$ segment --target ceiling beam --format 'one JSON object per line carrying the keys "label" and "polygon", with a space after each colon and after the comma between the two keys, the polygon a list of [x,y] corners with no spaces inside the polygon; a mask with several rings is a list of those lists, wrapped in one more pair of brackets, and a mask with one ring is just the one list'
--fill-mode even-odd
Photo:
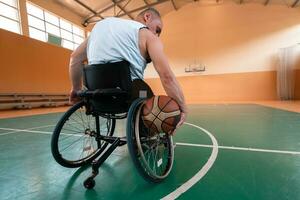
{"label": "ceiling beam", "polygon": [[127,12],[124,7],[121,6],[116,0],[112,0],[113,3],[121,10],[129,17],[132,19],[134,19],[132,15],[129,15],[131,14]]}
{"label": "ceiling beam", "polygon": [[[127,12],[129,14],[139,11],[146,9],[148,6],[150,7],[160,4],[170,1],[171,0],[161,0],[153,3],[147,4],[149,5],[144,6],[131,10]],[[127,15],[123,13],[123,14],[117,16],[117,17],[121,17]]]}
{"label": "ceiling beam", "polygon": [[146,5],[148,5],[150,4],[146,1],[148,0],[143,0]]}
{"label": "ceiling beam", "polygon": [[[130,0],[126,1],[128,2],[122,7],[125,9],[127,5],[132,1]],[[121,9],[115,16],[119,15],[122,11]]]}
{"label": "ceiling beam", "polygon": [[[112,3],[110,5],[102,9],[95,14],[91,15],[93,16],[88,17],[84,20],[84,24],[88,24],[90,19],[94,18],[94,17],[99,15],[108,10],[114,7],[115,5],[116,4]],[[120,3],[126,0],[121,0],[117,2]]]}
{"label": "ceiling beam", "polygon": [[[143,10],[149,7],[156,6],[156,5],[164,3],[169,1],[171,0],[159,0],[159,1],[152,3],[147,3],[149,4],[135,9],[133,10],[127,11],[128,15],[129,14]],[[86,27],[89,23],[95,23],[101,20],[97,19],[99,20],[94,20],[90,21],[90,19],[91,19],[97,15],[93,15],[86,19],[84,23]],[[114,7],[115,4],[113,4],[103,9],[96,14],[100,14]],[[127,14],[123,13],[117,16],[115,17],[122,17],[126,15]],[[126,0],[121,0],[117,2],[120,3]],[[194,0],[197,1],[199,0]]]}
{"label": "ceiling beam", "polygon": [[74,0],[74,1],[83,7],[91,12],[95,15],[101,17],[99,18],[104,19],[104,17],[103,17],[94,10],[85,4],[83,3],[79,0]]}
{"label": "ceiling beam", "polygon": [[266,0],[264,4],[266,6],[269,4],[270,0]]}
{"label": "ceiling beam", "polygon": [[295,2],[290,6],[293,8],[298,4],[299,0],[295,0]]}
{"label": "ceiling beam", "polygon": [[178,9],[174,1],[175,0],[171,0],[171,2],[175,10],[179,10]]}

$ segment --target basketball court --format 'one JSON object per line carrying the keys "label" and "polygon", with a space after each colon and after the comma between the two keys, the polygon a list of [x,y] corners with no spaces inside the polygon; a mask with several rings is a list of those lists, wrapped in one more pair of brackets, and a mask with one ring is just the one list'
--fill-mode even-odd
{"label": "basketball court", "polygon": [[[193,199],[194,197],[206,199],[298,199],[300,190],[300,175],[299,171],[300,163],[299,141],[300,119],[300,113],[287,111],[255,104],[208,104],[188,106],[191,111],[186,124],[176,133],[174,139],[176,143],[175,152],[175,162],[169,178],[160,184],[150,184],[140,177],[133,166],[126,147],[122,147],[110,157],[100,169],[100,173],[96,180],[95,190],[86,190],[82,185],[83,180],[90,174],[90,168],[71,169],[63,168],[54,161],[50,152],[49,141],[55,124],[62,113],[58,113],[2,119],[0,120],[1,154],[1,199],[133,199],[160,199],[180,195],[179,199]],[[120,135],[124,134],[124,122],[117,126],[116,134]]]}
{"label": "basketball court", "polygon": [[[103,1],[83,0],[68,1],[62,0],[0,0],[0,196],[0,200],[38,200],[42,199],[57,200],[128,199],[133,200],[172,199],[243,200],[300,200],[300,32],[300,0],[273,1],[195,0],[108,0]],[[183,90],[188,109],[187,120],[174,136],[172,146],[163,142],[164,148],[174,149],[174,162],[170,172],[165,179],[158,183],[145,180],[132,157],[128,139],[138,143],[136,131],[141,131],[139,119],[139,108],[126,115],[127,119],[117,119],[113,136],[123,139],[129,144],[117,147],[99,168],[99,174],[94,178],[96,185],[88,190],[83,184],[92,172],[91,164],[76,168],[62,167],[53,156],[53,132],[66,136],[77,143],[78,133],[93,139],[95,133],[87,128],[81,132],[74,131],[78,124],[85,127],[86,121],[79,116],[70,122],[69,129],[55,130],[60,120],[72,106],[69,102],[70,83],[68,67],[71,54],[90,34],[95,23],[109,17],[117,17],[132,20],[143,10],[152,6],[161,13],[164,29],[160,37],[169,60],[171,68]],[[156,95],[165,95],[160,79],[152,64],[149,64],[145,72],[145,81]],[[84,142],[77,147],[68,144],[67,148],[84,152],[94,148]],[[156,161],[156,154],[147,157],[148,161],[153,158],[153,166],[160,168],[162,160]],[[133,134],[132,138],[128,136],[128,120],[135,120],[131,127]],[[93,115],[87,114],[87,118],[93,120],[94,115],[99,116],[96,109]],[[142,151],[138,151],[137,156],[141,156]],[[109,119],[113,115],[105,115]],[[111,148],[113,142],[108,142]],[[86,108],[91,105],[83,104]]]}

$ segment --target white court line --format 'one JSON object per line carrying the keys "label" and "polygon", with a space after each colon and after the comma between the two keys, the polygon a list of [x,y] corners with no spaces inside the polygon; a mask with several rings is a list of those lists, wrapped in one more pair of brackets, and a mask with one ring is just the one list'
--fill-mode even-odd
{"label": "white court line", "polygon": [[[26,130],[32,130],[36,129],[49,127],[56,126],[56,124],[52,125],[48,125],[36,127],[34,127],[26,129],[18,129],[4,128],[0,128],[0,129],[5,130],[16,130],[14,131],[7,132],[5,133],[1,133],[0,136],[5,135],[12,134],[10,133],[25,132],[29,132]],[[71,124],[75,124],[78,122],[74,122],[72,123],[68,123]],[[62,133],[65,134],[67,133]]]}
{"label": "white court line", "polygon": [[213,149],[211,154],[208,160],[204,166],[202,167],[200,171],[199,171],[190,179],[174,191],[161,199],[165,200],[172,200],[177,198],[182,194],[192,187],[195,184],[203,177],[205,176],[205,175],[212,166],[215,161],[217,157],[218,151],[218,144],[216,138],[209,132],[203,128],[190,123],[184,123],[186,124],[194,127],[199,129],[204,132],[209,136],[211,140],[213,145],[212,144]]}
{"label": "white court line", "polygon": [[[271,153],[288,154],[296,155],[300,155],[300,152],[296,151],[287,151],[277,150],[267,149],[249,148],[242,147],[226,146],[218,146],[219,149],[239,150],[244,151],[264,152]],[[189,143],[176,143],[176,145],[183,146],[203,147],[209,148],[213,148],[213,145],[194,144]]]}
{"label": "white court line", "polygon": [[[0,128],[0,130],[6,130],[10,131],[9,130],[11,131],[22,132],[35,133],[48,134],[52,135],[53,133],[54,132],[40,131],[36,131],[25,129],[18,129],[4,128]],[[61,133],[63,135],[72,135],[77,137],[81,137],[83,135],[77,134]]]}
{"label": "white court line", "polygon": [[[52,134],[52,132],[40,131],[36,131],[24,129],[18,129],[4,128],[0,128],[0,130],[6,130],[14,132],[14,131],[17,132],[24,132],[35,133],[48,134]],[[5,134],[6,133],[2,134],[5,135]]]}
{"label": "white court line", "polygon": [[[0,136],[5,135],[12,134],[10,133],[24,132],[24,130],[32,130],[36,129],[49,127],[53,126],[57,126],[55,125],[44,125],[46,126],[32,127],[34,128],[23,129],[17,130],[17,129],[14,131],[7,132],[5,133],[1,133]],[[10,128],[0,128],[0,129],[4,130],[8,130]]]}

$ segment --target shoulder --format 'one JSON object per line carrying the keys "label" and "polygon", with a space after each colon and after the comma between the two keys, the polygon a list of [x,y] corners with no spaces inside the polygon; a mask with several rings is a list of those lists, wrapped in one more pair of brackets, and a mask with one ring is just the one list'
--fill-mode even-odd
{"label": "shoulder", "polygon": [[144,40],[149,42],[152,41],[156,41],[158,40],[159,42],[159,38],[155,35],[149,30],[146,28],[141,28],[139,31],[140,38],[144,39]]}

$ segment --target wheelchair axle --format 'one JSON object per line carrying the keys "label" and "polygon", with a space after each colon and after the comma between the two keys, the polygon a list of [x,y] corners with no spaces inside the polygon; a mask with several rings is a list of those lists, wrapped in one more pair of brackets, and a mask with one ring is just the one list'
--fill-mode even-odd
{"label": "wheelchair axle", "polygon": [[117,145],[119,146],[123,146],[123,145],[127,144],[127,140],[126,137],[121,137],[107,136],[99,135],[97,139],[100,140],[106,141],[107,142],[111,144],[113,144],[118,138],[119,140],[119,141]]}

